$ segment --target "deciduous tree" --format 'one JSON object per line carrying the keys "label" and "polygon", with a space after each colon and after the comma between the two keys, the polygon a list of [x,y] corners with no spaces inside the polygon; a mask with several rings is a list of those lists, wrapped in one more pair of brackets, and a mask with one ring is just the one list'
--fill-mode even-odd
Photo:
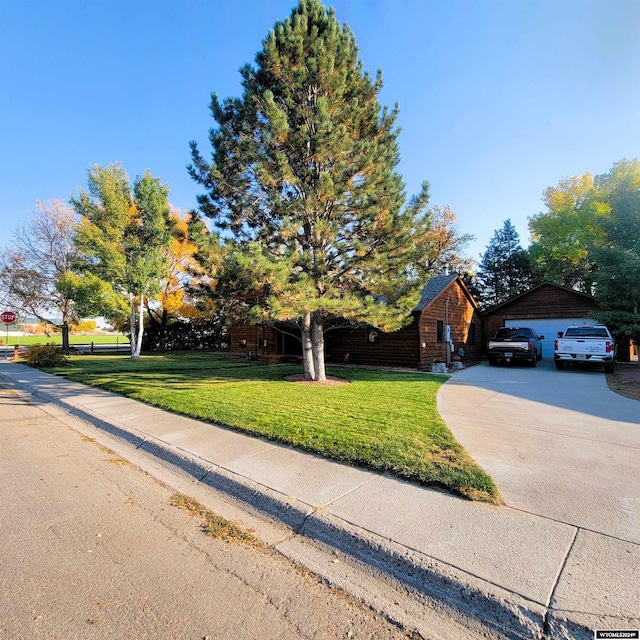
{"label": "deciduous tree", "polygon": [[180,211],[172,209],[170,213],[171,237],[170,243],[166,248],[167,268],[160,285],[159,293],[155,298],[147,297],[147,313],[154,332],[156,347],[161,353],[165,350],[168,324],[173,321],[182,320],[206,320],[200,316],[207,314],[200,311],[199,306],[192,294],[196,288],[201,274],[197,262],[194,257],[197,247],[189,238],[189,229],[190,213],[182,215]]}
{"label": "deciduous tree", "polygon": [[590,249],[601,244],[604,237],[600,222],[606,211],[598,200],[593,175],[588,174],[561,179],[557,186],[546,189],[544,193],[544,201],[548,211],[530,217],[529,224],[532,241],[529,251],[531,259],[542,279],[592,294],[594,264]]}
{"label": "deciduous tree", "polygon": [[100,295],[92,302],[107,317],[120,316],[128,304],[130,316],[131,346],[131,358],[139,357],[142,344],[145,301],[159,292],[161,282],[168,269],[167,248],[170,242],[169,222],[168,187],[148,172],[136,179],[132,189],[127,172],[119,162],[105,167],[94,165],[88,170],[88,191],[82,190],[71,200],[75,210],[82,217],[75,237],[82,259],[81,272],[101,283]]}
{"label": "deciduous tree", "polygon": [[599,320],[606,323],[612,330],[618,342],[617,356],[621,360],[629,360],[628,348],[630,339],[640,345],[640,162],[636,159],[616,162],[608,173],[596,177],[597,196],[603,213],[600,220],[600,226],[605,237],[599,246],[592,248],[591,254],[596,267],[594,273],[594,286],[595,294],[603,309],[597,316]]}
{"label": "deciduous tree", "polygon": [[[73,294],[65,288],[64,282],[75,261],[77,253],[74,243],[75,217],[74,211],[61,201],[53,200],[46,202],[37,201],[35,214],[27,223],[16,230],[13,240],[0,257],[0,288],[5,291],[6,302],[26,315],[34,316],[43,322],[54,325],[62,331],[63,351],[69,350],[69,324],[77,319]],[[53,316],[59,318],[58,324]]]}
{"label": "deciduous tree", "polygon": [[533,259],[545,278],[595,295],[603,310],[595,316],[601,321],[606,322],[618,340],[618,358],[625,359],[630,338],[637,341],[640,337],[640,192],[640,163],[637,159],[629,160],[624,159],[614,164],[609,172],[593,177],[588,173],[581,177],[565,178],[555,187],[544,191],[548,211],[533,217],[530,221],[533,243],[530,250]]}

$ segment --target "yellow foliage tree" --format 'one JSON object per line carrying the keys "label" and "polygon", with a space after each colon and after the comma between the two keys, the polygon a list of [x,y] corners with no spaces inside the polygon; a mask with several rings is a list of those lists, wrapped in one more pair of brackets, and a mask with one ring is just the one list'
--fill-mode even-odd
{"label": "yellow foliage tree", "polygon": [[169,322],[176,319],[185,319],[195,321],[206,321],[214,315],[216,306],[211,299],[193,299],[186,290],[189,284],[192,288],[198,285],[211,287],[216,285],[209,277],[205,277],[198,263],[195,259],[196,246],[189,237],[190,214],[172,208],[170,214],[173,236],[167,251],[168,268],[159,293],[155,300],[155,304],[148,304],[147,309],[151,324],[155,326],[159,333],[159,351],[165,351],[166,329]]}
{"label": "yellow foliage tree", "polygon": [[79,333],[95,331],[97,324],[95,320],[84,320],[73,324],[72,328],[74,332]]}

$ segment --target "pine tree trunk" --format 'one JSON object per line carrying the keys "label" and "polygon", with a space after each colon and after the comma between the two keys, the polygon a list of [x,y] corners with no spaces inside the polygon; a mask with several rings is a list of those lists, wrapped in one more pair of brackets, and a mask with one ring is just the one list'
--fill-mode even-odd
{"label": "pine tree trunk", "polygon": [[311,336],[312,342],[312,354],[315,373],[315,381],[321,382],[326,380],[326,373],[324,355],[324,337],[322,320],[315,315],[312,325],[312,332]]}
{"label": "pine tree trunk", "polygon": [[308,312],[303,316],[301,334],[302,338],[303,358],[305,379],[312,381],[316,379],[312,345],[312,322],[311,313]]}

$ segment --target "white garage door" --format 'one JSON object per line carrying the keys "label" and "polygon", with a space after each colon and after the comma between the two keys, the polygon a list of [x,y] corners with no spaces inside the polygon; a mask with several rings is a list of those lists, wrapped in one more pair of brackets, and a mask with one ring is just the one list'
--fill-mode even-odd
{"label": "white garage door", "polygon": [[543,346],[543,358],[549,358],[553,357],[554,341],[559,331],[565,331],[566,327],[570,325],[591,325],[596,323],[593,319],[583,318],[561,318],[541,319],[517,319],[505,321],[505,326],[510,327],[529,327],[535,329],[539,335],[544,335]]}

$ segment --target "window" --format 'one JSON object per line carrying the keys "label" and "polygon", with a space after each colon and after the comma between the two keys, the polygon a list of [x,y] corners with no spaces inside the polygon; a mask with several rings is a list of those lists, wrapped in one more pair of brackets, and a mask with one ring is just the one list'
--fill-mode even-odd
{"label": "window", "polygon": [[247,345],[247,339],[240,339],[239,343],[240,345],[240,347],[246,347]]}
{"label": "window", "polygon": [[371,329],[367,330],[367,342],[370,344],[378,344],[379,342],[379,331],[375,329]]}
{"label": "window", "polygon": [[440,320],[437,321],[436,332],[436,339],[437,343],[443,343],[444,341],[444,321]]}
{"label": "window", "polygon": [[565,337],[592,337],[609,338],[608,332],[606,328],[602,327],[569,327],[565,333]]}

